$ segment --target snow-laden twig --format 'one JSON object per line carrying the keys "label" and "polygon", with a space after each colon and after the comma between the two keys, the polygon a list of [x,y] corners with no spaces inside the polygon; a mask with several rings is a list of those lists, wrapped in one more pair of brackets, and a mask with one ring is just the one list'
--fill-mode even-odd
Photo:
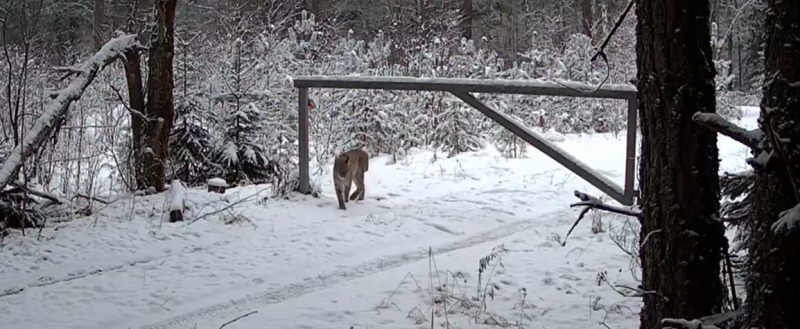
{"label": "snow-laden twig", "polygon": [[765,136],[763,132],[760,129],[748,130],[737,125],[727,120],[718,114],[714,113],[697,112],[693,115],[692,120],[697,123],[707,127],[713,131],[726,136],[746,146],[752,150],[756,150],[759,148],[759,144],[764,140]]}
{"label": "snow-laden twig", "polygon": [[22,142],[12,150],[0,168],[0,187],[8,185],[13,179],[25,160],[35,152],[47,139],[60,119],[66,117],[69,111],[71,103],[79,99],[101,70],[118,59],[126,51],[132,49],[139,49],[144,48],[137,40],[135,35],[123,35],[110,40],[96,53],[82,64],[72,67],[68,70],[76,76],[67,87],[60,90],[55,98],[47,107],[43,114],[39,117]]}
{"label": "snow-laden twig", "polygon": [[597,198],[576,190],[573,194],[582,201],[570,205],[570,207],[575,207],[584,206],[577,219],[567,233],[562,242],[562,246],[565,246],[568,237],[581,220],[582,220],[588,211],[594,209],[601,210],[637,218],[641,218],[643,214],[639,211],[634,209],[627,209],[620,207],[609,205]]}
{"label": "snow-laden twig", "polygon": [[779,219],[772,226],[773,231],[776,233],[788,232],[792,230],[800,221],[800,204],[798,204],[793,207],[787,210],[782,211],[779,215]]}

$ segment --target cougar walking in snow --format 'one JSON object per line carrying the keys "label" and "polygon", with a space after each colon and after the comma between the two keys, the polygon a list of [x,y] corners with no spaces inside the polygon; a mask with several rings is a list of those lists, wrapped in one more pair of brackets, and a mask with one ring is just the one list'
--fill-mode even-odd
{"label": "cougar walking in snow", "polygon": [[[346,210],[345,203],[351,200],[363,200],[365,195],[364,178],[364,173],[368,171],[369,159],[368,153],[360,149],[353,149],[342,153],[337,156],[334,161],[333,172],[333,178],[339,209]],[[350,189],[354,181],[356,188],[352,195],[349,195]]]}

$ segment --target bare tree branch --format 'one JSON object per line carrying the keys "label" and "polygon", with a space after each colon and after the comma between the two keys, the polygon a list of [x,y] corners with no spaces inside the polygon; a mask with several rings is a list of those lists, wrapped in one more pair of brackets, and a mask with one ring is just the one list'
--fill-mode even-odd
{"label": "bare tree branch", "polygon": [[567,233],[561,245],[565,246],[567,238],[578,224],[584,217],[589,210],[596,209],[628,216],[635,217],[641,219],[642,213],[639,211],[632,209],[627,209],[610,205],[607,204],[597,198],[576,190],[573,194],[582,201],[570,205],[570,207],[575,207],[584,206],[577,219]]}

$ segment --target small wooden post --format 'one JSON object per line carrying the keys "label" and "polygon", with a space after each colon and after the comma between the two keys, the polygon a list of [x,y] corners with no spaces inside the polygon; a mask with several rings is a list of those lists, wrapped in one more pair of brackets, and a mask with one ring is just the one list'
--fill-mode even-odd
{"label": "small wooden post", "polygon": [[309,103],[308,98],[308,88],[298,88],[298,109],[299,113],[298,120],[298,143],[299,177],[299,184],[298,188],[300,193],[305,194],[310,194],[310,188],[309,165],[310,160],[309,155],[308,108]]}
{"label": "small wooden post", "polygon": [[224,194],[228,185],[226,181],[220,178],[212,178],[207,181],[207,192],[211,192],[215,193]]}
{"label": "small wooden post", "polygon": [[636,154],[637,120],[638,101],[636,96],[627,99],[628,110],[627,117],[627,137],[625,171],[624,194],[624,198],[631,206],[638,196],[638,192],[635,188],[634,180],[636,171]]}

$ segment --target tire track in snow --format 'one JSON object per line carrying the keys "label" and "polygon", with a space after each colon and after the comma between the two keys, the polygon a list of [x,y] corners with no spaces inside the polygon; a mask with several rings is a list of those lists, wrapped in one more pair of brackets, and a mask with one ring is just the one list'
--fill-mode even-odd
{"label": "tire track in snow", "polygon": [[[191,328],[197,324],[217,320],[221,321],[227,318],[231,318],[261,306],[280,303],[287,300],[311,293],[337,284],[387,271],[408,264],[429,258],[427,248],[381,257],[349,268],[332,271],[278,288],[264,291],[212,305],[158,322],[137,327],[141,329],[158,329]],[[571,210],[564,210],[538,216],[541,220],[528,219],[512,222],[458,241],[433,248],[433,255],[438,255],[448,253],[501,239],[520,232],[528,230],[561,217],[573,215]]]}
{"label": "tire track in snow", "polygon": [[42,277],[36,282],[29,283],[24,286],[20,286],[4,288],[0,288],[0,299],[21,293],[33,288],[39,288],[62,283],[93,276],[106,274],[123,269],[173,257],[179,257],[199,252],[204,252],[212,248],[216,248],[233,243],[236,240],[229,240],[215,242],[210,245],[203,247],[196,247],[187,251],[175,252],[157,256],[143,257],[132,259],[125,262],[98,268],[80,270],[75,273],[70,273],[60,278]]}

